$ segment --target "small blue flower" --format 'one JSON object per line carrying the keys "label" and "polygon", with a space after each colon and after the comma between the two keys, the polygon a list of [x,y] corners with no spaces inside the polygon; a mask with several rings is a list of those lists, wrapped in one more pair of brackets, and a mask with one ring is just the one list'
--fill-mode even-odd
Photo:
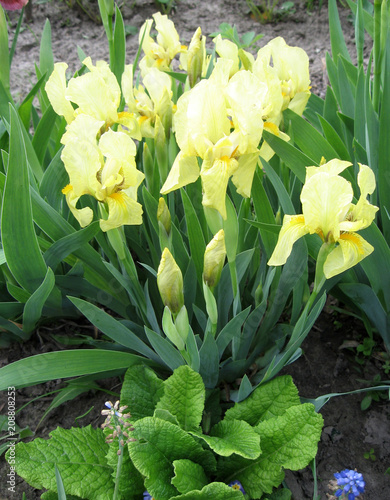
{"label": "small blue flower", "polygon": [[357,472],[357,471],[346,469],[338,473],[333,474],[337,480],[337,485],[343,488],[341,488],[336,491],[335,496],[340,497],[348,494],[348,500],[353,500],[361,494],[359,493],[364,493],[365,485],[362,474]]}
{"label": "small blue flower", "polygon": [[149,491],[145,491],[143,494],[143,500],[154,500],[154,497],[151,496],[148,492]]}
{"label": "small blue flower", "polygon": [[246,494],[244,489],[242,485],[238,480],[235,480],[231,482],[227,485],[233,488],[235,490],[241,491],[244,495]]}

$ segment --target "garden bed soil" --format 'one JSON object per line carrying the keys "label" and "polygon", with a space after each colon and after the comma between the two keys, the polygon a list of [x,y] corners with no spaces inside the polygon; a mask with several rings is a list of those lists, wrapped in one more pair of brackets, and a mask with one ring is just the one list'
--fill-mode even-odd
{"label": "garden bed soil", "polygon": [[[333,397],[321,411],[325,421],[317,458],[318,487],[320,498],[325,500],[333,492],[327,487],[335,472],[347,468],[356,469],[364,474],[367,486],[364,500],[388,500],[390,496],[390,475],[385,473],[390,466],[390,410],[387,399],[375,402],[364,412],[359,408],[364,395]],[[366,335],[363,325],[349,316],[327,310],[322,314],[303,345],[303,356],[283,371],[292,375],[302,397],[313,398],[328,393],[348,391],[365,387],[377,376],[383,379],[389,378],[383,371],[384,364],[380,357],[380,341],[374,356],[368,357],[360,364],[355,360],[356,346]],[[181,0],[171,16],[179,32],[182,43],[188,43],[197,27],[201,25],[204,35],[216,31],[221,22],[235,24],[240,35],[251,30],[264,34],[261,46],[275,36],[283,36],[289,45],[296,45],[305,49],[309,55],[312,91],[323,97],[326,88],[325,53],[330,50],[326,1],[319,12],[317,2],[312,13],[307,12],[304,2],[295,2],[296,13],[275,24],[262,26],[247,15],[245,1],[227,0],[202,1]],[[51,23],[55,61],[66,61],[73,72],[79,65],[77,45],[95,61],[99,59],[108,60],[108,49],[103,29],[78,10],[71,10],[66,3],[53,1],[33,5],[31,22],[23,24],[11,72],[11,87],[14,98],[19,101],[26,95],[36,81],[34,65],[39,59],[39,41],[46,17]],[[34,401],[18,413],[17,422],[20,427],[28,426],[40,437],[45,437],[59,425],[65,428],[91,424],[98,427],[104,421],[100,413],[106,399],[115,399],[101,391],[93,390],[52,411],[36,430],[38,423],[55,395],[49,395]],[[75,334],[88,332],[88,325],[81,321],[77,323],[62,322],[52,327],[41,327],[27,343],[0,350],[0,367],[25,357],[63,348],[51,337],[51,333]],[[139,28],[156,10],[154,2],[145,0],[124,3],[122,10],[126,24]],[[313,477],[310,468],[299,472],[287,473],[286,480],[296,500],[313,499]],[[24,491],[28,500],[40,498],[39,493],[18,478],[14,493],[7,491],[6,478],[8,467],[2,455],[0,459],[0,500],[21,499]],[[22,389],[17,392],[16,404],[18,409],[37,397],[62,387],[62,381],[58,380],[38,386]],[[341,18],[348,45],[352,51],[354,32],[348,9],[341,9]],[[132,62],[138,47],[138,35],[127,37],[127,62]],[[109,379],[99,382],[100,388],[120,393],[120,379]],[[11,32],[10,41],[17,21],[17,13],[10,13]],[[5,413],[5,400],[0,402],[0,415]]]}

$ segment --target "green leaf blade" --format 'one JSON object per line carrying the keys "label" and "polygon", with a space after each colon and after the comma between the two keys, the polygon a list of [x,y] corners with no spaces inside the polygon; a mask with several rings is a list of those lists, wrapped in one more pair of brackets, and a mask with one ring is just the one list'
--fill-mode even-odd
{"label": "green leaf blade", "polygon": [[26,149],[21,127],[15,109],[10,107],[11,121],[9,165],[4,191],[1,225],[3,247],[8,266],[15,278],[22,287],[32,293],[40,286],[44,279],[47,271],[46,265],[39,247],[33,223]]}
{"label": "green leaf blade", "polygon": [[210,435],[203,435],[199,433],[193,433],[198,437],[204,440],[210,447],[213,451],[219,455],[228,457],[235,454],[251,460],[258,458],[261,452],[260,445],[260,436],[256,432],[251,425],[242,420],[236,420],[231,419],[224,420],[215,425],[211,430]]}
{"label": "green leaf blade", "polygon": [[201,465],[195,463],[186,459],[179,460],[175,460],[173,463],[175,476],[172,480],[172,484],[176,487],[179,492],[183,494],[191,492],[193,490],[200,490],[207,485],[208,481],[207,477]]}
{"label": "green leaf blade", "polygon": [[205,388],[201,376],[187,366],[180,366],[175,371],[164,383],[164,394],[157,405],[157,409],[163,409],[167,410],[176,417],[182,429],[187,430],[195,430],[199,427],[202,417],[205,401]]}
{"label": "green leaf blade", "polygon": [[232,419],[243,420],[253,426],[258,425],[260,421],[263,421],[280,416],[289,408],[300,404],[297,388],[294,384],[291,376],[285,375],[274,379],[256,388],[248,398],[240,403],[236,403],[234,407],[228,409],[225,415],[225,419]]}
{"label": "green leaf blade", "polygon": [[121,396],[120,400],[122,405],[126,405],[131,413],[131,419],[135,421],[148,416],[153,416],[154,411],[158,402],[164,394],[164,384],[150,368],[144,365],[137,365],[128,369],[125,376],[121,392]]}
{"label": "green leaf blade", "polygon": [[[15,466],[16,472],[34,487],[39,489],[44,488],[55,491],[57,490],[55,471],[56,464],[62,478],[66,491],[75,495],[93,500],[111,500],[115,488],[111,476],[111,469],[106,462],[105,456],[108,448],[102,431],[89,426],[84,428],[73,428],[69,430],[58,428],[50,434],[50,440],[36,439],[29,443],[18,443],[15,448]],[[88,476],[88,481],[84,480]]]}

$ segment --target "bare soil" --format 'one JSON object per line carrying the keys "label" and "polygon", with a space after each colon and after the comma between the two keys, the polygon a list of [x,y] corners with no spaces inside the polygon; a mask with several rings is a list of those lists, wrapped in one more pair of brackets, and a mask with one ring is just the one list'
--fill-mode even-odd
{"label": "bare soil", "polygon": [[[325,423],[317,458],[318,487],[320,499],[327,499],[332,492],[327,485],[335,472],[347,468],[356,469],[363,473],[367,485],[364,500],[390,500],[390,476],[385,472],[390,466],[390,409],[387,399],[374,402],[365,412],[359,407],[364,395],[334,397],[321,410]],[[366,335],[363,325],[349,316],[327,310],[322,314],[303,346],[304,355],[284,371],[292,375],[302,397],[314,398],[323,394],[348,391],[368,386],[375,376],[387,379],[380,356],[381,347],[380,340],[373,356],[366,358],[362,364],[355,362],[356,346]],[[295,1],[296,12],[276,24],[261,25],[249,16],[245,0],[179,0],[177,9],[171,15],[183,43],[188,43],[195,29],[200,25],[205,35],[217,30],[220,23],[225,22],[236,25],[239,34],[251,31],[265,34],[259,46],[276,36],[283,36],[289,45],[296,45],[305,49],[309,56],[313,92],[323,97],[326,89],[325,55],[330,48],[326,1],[321,9],[308,13],[304,2]],[[80,64],[77,53],[78,46],[95,61],[99,59],[108,60],[108,48],[103,28],[95,23],[82,11],[70,9],[66,3],[55,0],[39,4],[34,0],[31,22],[24,22],[13,63],[11,77],[12,92],[15,100],[22,100],[36,81],[34,64],[39,61],[39,43],[46,17],[51,21],[52,43],[55,61],[66,61],[73,72]],[[21,427],[28,426],[40,437],[45,437],[59,425],[66,427],[91,424],[96,427],[104,421],[99,412],[108,396],[102,391],[92,390],[52,411],[36,430],[37,425],[55,395],[49,395],[33,402],[18,413],[17,422]],[[38,330],[28,343],[0,350],[0,366],[28,356],[64,348],[51,338],[51,333],[65,333],[72,337],[77,333],[89,333],[83,321],[76,324],[65,323],[53,326],[53,331],[44,327]],[[137,28],[156,11],[155,3],[149,0],[126,1],[121,9],[126,23]],[[303,471],[287,474],[286,481],[296,500],[313,499],[313,475],[308,467]],[[40,494],[18,478],[15,495],[7,490],[5,480],[9,468],[0,457],[0,500],[21,499],[24,491],[28,500],[40,498]],[[59,380],[37,386],[19,390],[17,396],[17,409],[38,396],[57,389],[64,384]],[[341,7],[341,19],[347,43],[353,53],[354,31],[348,10]],[[127,62],[132,62],[138,47],[138,35],[132,35],[127,38]],[[110,379],[98,382],[102,389],[120,393],[120,379]],[[17,13],[10,13],[10,43],[17,23]],[[5,401],[0,401],[0,414],[5,412]],[[363,456],[372,449],[371,460]],[[345,340],[351,341],[351,347],[345,347]],[[208,38],[208,47],[213,45]]]}

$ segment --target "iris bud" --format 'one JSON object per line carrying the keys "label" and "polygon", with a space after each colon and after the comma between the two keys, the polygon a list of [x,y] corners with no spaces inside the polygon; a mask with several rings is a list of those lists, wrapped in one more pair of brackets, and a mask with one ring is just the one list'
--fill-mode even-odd
{"label": "iris bud", "polygon": [[165,248],[162,255],[157,275],[157,283],[162,300],[165,306],[167,306],[171,312],[175,315],[178,313],[184,304],[183,283],[183,279],[181,271],[169,250]]}
{"label": "iris bud", "polygon": [[208,287],[212,289],[218,284],[224,264],[226,256],[225,238],[225,234],[222,228],[214,237],[207,246],[204,255],[204,265],[203,280]]}

